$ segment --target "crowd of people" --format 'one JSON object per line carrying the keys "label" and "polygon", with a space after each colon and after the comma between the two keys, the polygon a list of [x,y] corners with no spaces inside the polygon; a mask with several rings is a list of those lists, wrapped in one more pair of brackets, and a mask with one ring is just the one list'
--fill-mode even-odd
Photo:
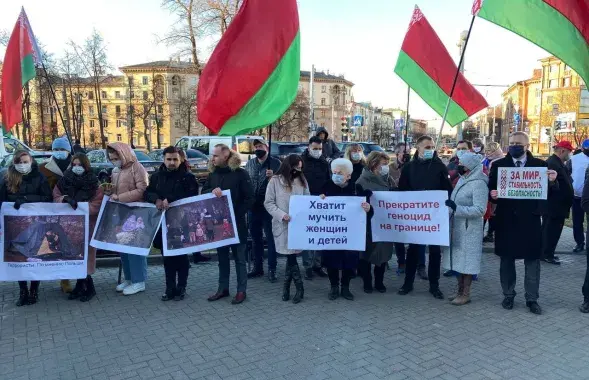
{"label": "crowd of people", "polygon": [[[53,141],[51,160],[39,166],[27,151],[16,152],[0,186],[0,202],[14,202],[15,209],[28,202],[51,202],[66,203],[76,210],[78,202],[89,202],[90,228],[92,232],[104,195],[117,202],[148,202],[165,211],[172,202],[205,193],[221,197],[224,190],[230,191],[240,243],[217,249],[219,274],[217,291],[207,299],[212,302],[230,296],[230,256],[234,259],[237,282],[233,305],[246,301],[248,279],[264,277],[264,244],[267,248],[267,280],[273,284],[278,280],[277,255],[286,255],[282,300],[298,303],[304,299],[304,280],[328,276],[327,298],[353,300],[349,282],[359,276],[365,293],[385,293],[384,277],[394,252],[397,259],[397,273],[404,276],[403,284],[397,293],[403,296],[413,291],[416,275],[429,282],[429,291],[435,299],[445,299],[439,285],[441,267],[445,269],[444,276],[456,277],[456,291],[449,299],[453,305],[465,305],[471,301],[471,288],[480,272],[484,242],[494,243],[499,262],[500,282],[504,296],[502,307],[509,310],[514,307],[516,278],[515,260],[524,260],[525,272],[524,288],[526,305],[533,314],[542,314],[538,301],[541,261],[560,266],[555,250],[565,223],[572,207],[576,253],[585,250],[584,220],[589,212],[589,181],[585,181],[589,163],[589,140],[584,141],[580,150],[575,151],[570,142],[561,141],[554,148],[554,152],[547,161],[532,156],[528,135],[523,132],[511,133],[507,154],[494,141],[485,147],[481,140],[458,142],[455,154],[446,165],[437,155],[435,141],[429,135],[417,139],[415,155],[411,157],[405,144],[397,144],[393,159],[383,152],[373,151],[365,158],[361,144],[349,144],[342,158],[326,130],[321,129],[309,140],[307,149],[300,155],[289,155],[282,161],[270,156],[268,144],[261,138],[254,142],[255,154],[243,168],[239,155],[224,144],[215,145],[209,165],[209,176],[200,190],[183,151],[171,146],[163,151],[164,163],[150,178],[127,144],[114,142],[107,147],[108,156],[114,167],[111,186],[101,187],[84,153],[74,153],[66,137]],[[359,252],[346,250],[300,251],[289,249],[288,238],[290,197],[310,194],[318,197],[354,196],[363,198],[362,206],[367,222],[365,250]],[[447,207],[450,221],[450,245],[446,247],[395,242],[372,242],[371,222],[374,212],[369,199],[375,191],[423,191],[440,190],[448,193]],[[522,167],[545,168],[549,183],[547,200],[511,199],[498,197],[498,169],[503,167]],[[185,299],[190,263],[187,255],[164,257],[165,287],[162,301]],[[131,295],[145,290],[147,262],[144,256],[119,253],[125,280],[116,287],[116,291]],[[87,302],[97,294],[91,277],[96,267],[96,249],[88,249],[88,277],[77,280],[73,289],[69,280],[61,280],[62,290],[68,294],[68,299]],[[21,282],[18,306],[37,303],[39,281]],[[585,298],[579,310],[589,314],[589,255],[588,268],[582,291]],[[251,237],[254,262],[253,269],[248,273],[246,267],[248,230]],[[161,229],[153,242],[154,247],[162,249]],[[297,260],[299,253],[302,257],[303,273]],[[295,285],[295,294],[291,297],[292,281]],[[426,271],[426,247],[429,255]]]}

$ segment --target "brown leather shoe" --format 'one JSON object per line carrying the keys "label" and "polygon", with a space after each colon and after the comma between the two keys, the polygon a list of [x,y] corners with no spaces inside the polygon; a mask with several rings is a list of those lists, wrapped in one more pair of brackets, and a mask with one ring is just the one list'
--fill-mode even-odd
{"label": "brown leather shoe", "polygon": [[234,298],[231,303],[235,305],[237,304],[241,304],[246,298],[246,293],[244,292],[238,292]]}
{"label": "brown leather shoe", "polygon": [[219,291],[213,295],[212,294],[209,298],[208,296],[208,301],[213,302],[211,301],[216,301],[226,297],[230,297],[229,290],[226,289],[222,291]]}

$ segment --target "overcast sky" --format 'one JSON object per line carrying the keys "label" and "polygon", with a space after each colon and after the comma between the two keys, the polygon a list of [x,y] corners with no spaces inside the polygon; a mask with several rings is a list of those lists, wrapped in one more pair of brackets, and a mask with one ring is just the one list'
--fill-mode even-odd
{"label": "overcast sky", "polygon": [[[354,94],[356,101],[370,101],[377,106],[406,108],[406,86],[393,72],[398,53],[412,14],[414,3],[404,0],[299,0],[302,46],[302,70],[310,70],[312,63],[319,70],[328,70],[332,73],[341,74],[355,83]],[[160,7],[161,0],[25,0],[17,1],[1,0],[2,8],[0,15],[0,29],[12,30],[21,6],[25,7],[36,36],[49,50],[59,56],[70,39],[82,43],[95,27],[103,36],[107,44],[109,60],[116,67],[149,61],[169,59],[176,51],[157,44],[157,36],[162,36],[176,18]],[[466,77],[474,84],[506,85],[530,77],[534,68],[539,66],[538,59],[548,56],[546,52],[527,41],[484,20],[476,19],[466,56]],[[457,62],[459,57],[456,45],[461,32],[469,27],[472,0],[419,0],[419,6]],[[413,94],[410,109],[412,117],[428,119],[435,118],[435,113]],[[490,103],[499,103],[503,88],[478,87]],[[0,47],[0,57],[5,54]]]}

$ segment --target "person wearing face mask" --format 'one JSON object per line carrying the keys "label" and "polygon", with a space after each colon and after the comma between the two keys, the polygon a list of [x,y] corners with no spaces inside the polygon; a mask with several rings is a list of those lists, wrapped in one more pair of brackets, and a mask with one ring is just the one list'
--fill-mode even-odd
{"label": "person wearing face mask", "polygon": [[334,159],[339,158],[341,153],[336,144],[332,139],[329,139],[329,135],[326,128],[322,127],[319,127],[316,132],[316,136],[321,140],[322,144],[322,152],[324,157],[329,161]]}
{"label": "person wearing face mask", "polygon": [[[351,181],[354,185],[356,182],[366,165],[366,159],[364,155],[362,145],[353,143],[348,145],[343,157],[351,161],[353,165],[353,171]],[[388,172],[382,174],[386,176]]]}
{"label": "person wearing face mask", "polygon": [[586,217],[589,224],[589,214],[586,215],[581,206],[582,193],[585,181],[585,173],[588,166],[589,168],[589,139],[586,139],[581,143],[582,153],[571,156],[566,165],[571,174],[574,194],[572,209],[573,232],[573,236],[577,246],[572,251],[576,253],[582,252],[585,248],[585,233],[584,224]]}
{"label": "person wearing face mask", "polygon": [[258,139],[253,142],[255,157],[251,158],[246,164],[245,168],[249,175],[252,183],[255,201],[248,218],[250,232],[252,239],[252,247],[254,255],[254,266],[248,276],[248,278],[262,277],[264,273],[263,265],[264,247],[263,231],[266,237],[268,261],[268,280],[272,283],[277,281],[276,275],[277,257],[272,231],[272,218],[264,207],[265,195],[269,180],[279,168],[281,164],[280,160],[269,155],[269,147],[263,139]]}
{"label": "person wearing face mask", "polygon": [[[68,203],[73,209],[77,209],[78,202],[88,202],[89,210],[89,226],[88,230],[89,236],[88,241],[90,241],[97,219],[101,206],[104,194],[102,190],[99,186],[99,181],[95,174],[91,171],[90,163],[86,155],[82,153],[77,153],[72,158],[70,168],[65,171],[64,175],[58,182],[53,191],[53,199],[55,203]],[[94,284],[91,275],[95,273],[96,267],[96,248],[88,245],[87,272],[87,278],[77,280],[74,288],[67,298],[70,300],[78,299],[83,302],[87,302],[96,295]]]}
{"label": "person wearing face mask", "polygon": [[543,244],[542,261],[556,265],[560,265],[560,261],[555,254],[555,250],[561,235],[564,225],[565,220],[569,217],[574,195],[572,180],[565,165],[574,149],[569,141],[562,140],[554,148],[554,152],[546,161],[548,168],[554,170],[557,174],[557,178],[559,189],[551,193],[548,199],[548,203],[542,218],[543,240]]}
{"label": "person wearing face mask", "polygon": [[[160,167],[158,171],[151,176],[148,187],[143,195],[143,201],[155,204],[158,210],[164,211],[168,209],[169,204],[178,200],[198,195],[198,184],[195,176],[190,172],[182,161],[180,151],[177,147],[169,146],[163,150],[164,163]],[[188,254],[173,256],[163,256],[166,288],[161,298],[162,301],[177,300],[183,300],[185,297],[190,264]],[[160,227],[153,242],[153,246],[163,251],[162,233]],[[187,236],[190,231],[184,231],[185,226],[181,231]]]}
{"label": "person wearing face mask", "polygon": [[481,155],[484,154],[485,150],[485,146],[483,142],[480,138],[475,138],[472,142],[472,151],[476,153]]}
{"label": "person wearing face mask", "polygon": [[484,232],[483,217],[486,211],[488,199],[487,189],[488,183],[488,177],[483,173],[482,156],[471,152],[466,152],[461,155],[458,170],[460,177],[450,197],[446,202],[452,215],[451,222],[451,238],[450,247],[444,247],[443,262],[443,268],[456,273],[458,285],[457,293],[450,298],[453,305],[463,305],[470,302],[470,290],[473,279],[479,273],[482,254],[482,240]]}
{"label": "person wearing face mask", "polygon": [[504,158],[497,161],[493,164],[489,178],[490,200],[497,205],[495,213],[496,230],[495,243],[495,254],[500,256],[500,279],[504,297],[502,307],[507,310],[511,310],[514,305],[516,278],[515,260],[524,260],[525,270],[525,277],[524,282],[526,305],[532,313],[541,315],[542,311],[537,301],[539,297],[540,269],[540,261],[542,249],[542,233],[541,216],[547,206],[547,200],[514,199],[498,198],[498,175],[500,167],[524,167],[545,168],[549,180],[548,191],[549,199],[553,191],[558,191],[557,173],[553,170],[548,169],[546,162],[533,156],[528,150],[529,146],[529,136],[524,132],[513,132],[509,139],[509,152]]}
{"label": "person wearing face mask", "polygon": [[302,159],[297,155],[290,155],[285,158],[275,176],[270,179],[266,192],[264,205],[266,209],[272,217],[272,233],[274,237],[277,252],[287,257],[287,263],[285,268],[284,281],[282,300],[287,302],[290,298],[290,293],[291,283],[294,281],[296,289],[296,293],[292,299],[292,303],[298,303],[304,298],[304,289],[301,274],[296,256],[300,251],[288,249],[288,225],[291,219],[289,212],[289,205],[291,196],[302,195],[310,195],[306,180],[302,171],[303,165]]}
{"label": "person wearing face mask", "polygon": [[[340,295],[347,300],[353,300],[354,296],[350,291],[349,287],[350,281],[354,274],[354,270],[358,267],[359,255],[357,251],[338,250],[322,251],[322,258],[323,266],[327,268],[328,275],[331,287],[328,296],[329,301],[337,299]],[[331,165],[332,178],[326,185],[324,189],[324,193],[319,196],[323,199],[333,196],[357,196],[355,186],[350,182],[353,169],[352,161],[342,158],[332,160]],[[370,210],[370,206],[367,202],[363,202],[362,207],[367,214]],[[341,281],[340,278],[340,270],[341,272]],[[365,217],[360,215],[357,217]]]}
{"label": "person wearing face mask", "polygon": [[[4,175],[4,179],[0,185],[0,207],[3,202],[14,202],[14,208],[18,210],[23,203],[46,202],[52,202],[51,190],[46,178],[41,174],[36,163],[32,158],[29,152],[20,150],[15,152],[11,164]],[[39,281],[32,281],[29,289],[26,281],[19,281],[20,294],[15,306],[22,306],[36,303],[38,299],[38,295]]]}
{"label": "person wearing face mask", "polygon": [[[67,137],[61,137],[54,140],[52,144],[52,157],[47,162],[43,163],[39,166],[39,171],[46,177],[52,191],[53,190],[58,181],[63,177],[64,173],[71,163],[71,145]],[[62,280],[60,283],[61,288],[64,293],[71,293],[72,288],[69,280]]]}
{"label": "person wearing face mask", "polygon": [[[301,155],[303,162],[303,171],[308,184],[309,190],[311,195],[319,195],[324,193],[324,188],[330,180],[330,175],[329,164],[324,156],[322,151],[323,143],[319,137],[314,136],[309,139],[308,147]],[[305,279],[312,280],[314,273],[320,277],[328,277],[321,267],[321,252],[317,251],[311,251],[307,250],[302,253],[303,261],[303,265],[305,269]]]}
{"label": "person wearing face mask", "polygon": [[[386,242],[372,242],[372,234],[371,219],[373,212],[369,216],[366,234],[366,247],[365,251],[360,253],[359,274],[363,280],[365,293],[372,293],[374,289],[381,293],[386,293],[386,288],[384,285],[384,277],[387,262],[391,259],[394,247],[394,243]],[[367,162],[367,167],[363,170],[362,174],[356,183],[356,191],[358,195],[365,195],[368,201],[373,191],[390,191],[389,184],[387,180],[387,175],[389,171],[389,159],[388,155],[382,152],[373,151],[368,155]],[[372,265],[374,265],[374,288],[372,283]]]}
{"label": "person wearing face mask", "polygon": [[454,187],[460,178],[460,176],[457,170],[459,164],[459,160],[462,154],[470,151],[471,153],[473,147],[471,141],[462,140],[457,143],[455,154],[449,161],[447,167],[451,182],[453,187]]}
{"label": "person wearing face mask", "polygon": [[[452,191],[452,185],[449,179],[448,171],[443,162],[439,159],[435,150],[436,145],[430,136],[425,135],[419,138],[416,143],[417,149],[416,153],[413,159],[403,167],[399,183],[399,191],[414,191],[443,190],[448,192],[448,196]],[[429,264],[428,269],[429,291],[437,300],[445,298],[439,288],[441,252],[441,246],[429,245]],[[405,295],[412,291],[417,267],[419,251],[423,245],[414,244],[410,244],[407,254],[407,259],[404,285],[399,289],[398,294]]]}
{"label": "person wearing face mask", "polygon": [[[147,187],[148,180],[148,176],[144,167],[138,162],[136,157],[129,145],[120,142],[112,143],[107,146],[107,152],[109,160],[115,167],[112,172],[112,182],[113,188],[109,191],[105,191],[105,194],[110,196],[110,200],[125,203],[138,202],[143,200],[143,195]],[[147,276],[147,264],[146,257],[142,256],[123,253],[119,253],[125,280],[115,288],[117,292],[121,292],[126,296],[135,294],[139,292],[145,291],[145,280]]]}

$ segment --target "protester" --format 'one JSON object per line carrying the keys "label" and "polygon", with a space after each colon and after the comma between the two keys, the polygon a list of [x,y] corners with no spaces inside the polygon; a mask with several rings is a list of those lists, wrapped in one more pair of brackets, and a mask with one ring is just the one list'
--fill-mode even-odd
{"label": "protester", "polygon": [[237,292],[231,304],[241,304],[246,298],[247,283],[246,252],[247,233],[246,214],[251,208],[255,200],[252,190],[252,185],[247,171],[241,168],[241,157],[224,144],[217,144],[214,148],[212,158],[209,162],[209,169],[210,173],[202,189],[202,193],[212,193],[218,197],[223,196],[222,190],[230,190],[231,197],[240,243],[223,247],[217,249],[219,265],[219,284],[217,292],[209,297],[208,301],[215,301],[229,296],[230,259],[228,251],[232,250],[237,277]]}
{"label": "protester", "polygon": [[482,156],[471,152],[466,152],[461,155],[458,170],[460,178],[446,204],[451,210],[451,235],[450,247],[444,247],[443,267],[457,274],[458,289],[456,295],[450,298],[453,305],[463,305],[470,302],[470,290],[474,275],[479,274],[482,254],[482,240],[484,232],[483,219],[487,206],[488,200],[487,190],[488,182],[488,177],[483,173]]}
{"label": "protester", "polygon": [[[357,251],[336,250],[322,252],[323,265],[327,270],[331,286],[328,297],[331,301],[337,299],[340,295],[347,300],[352,300],[355,298],[349,289],[350,281],[358,264],[359,255]],[[324,192],[321,196],[323,198],[334,196],[356,196],[355,186],[351,182],[351,177],[353,170],[353,166],[350,160],[342,158],[331,161],[332,178],[325,187]],[[370,206],[367,202],[363,202],[362,206],[365,212],[370,211]],[[340,290],[340,270],[341,272],[341,293]]]}
{"label": "protester", "polygon": [[293,303],[298,303],[304,298],[304,290],[303,283],[296,255],[300,251],[288,249],[288,224],[291,219],[289,212],[289,205],[291,196],[302,195],[310,195],[305,177],[302,171],[303,167],[302,159],[297,155],[289,155],[284,160],[274,176],[270,180],[267,187],[264,205],[266,209],[272,217],[272,232],[275,242],[277,252],[287,256],[287,263],[285,269],[285,275],[282,299],[287,302],[290,298],[290,292],[291,282],[294,281],[296,289],[296,293],[293,299]]}
{"label": "protester", "polygon": [[457,143],[455,154],[450,160],[447,166],[450,177],[451,182],[453,187],[455,186],[458,181],[460,177],[458,170],[459,160],[462,154],[471,151],[472,153],[472,143],[469,141],[462,140]]}
{"label": "protester", "polygon": [[569,141],[563,140],[558,143],[554,148],[554,152],[546,161],[549,169],[553,170],[557,173],[558,191],[551,192],[548,198],[548,202],[542,220],[543,239],[542,260],[548,263],[556,265],[560,265],[559,258],[554,254],[563,229],[565,220],[569,218],[571,207],[573,202],[574,192],[571,178],[565,164],[574,149]]}
{"label": "protester", "polygon": [[[51,190],[46,178],[41,174],[35,161],[29,152],[20,150],[14,153],[11,163],[4,175],[4,179],[0,186],[0,205],[5,202],[14,202],[14,207],[17,211],[23,203],[47,202],[52,202]],[[31,281],[30,289],[27,289],[27,281],[19,281],[20,294],[15,306],[22,306],[36,303],[38,299],[38,290],[40,281]]]}
{"label": "protester", "polygon": [[82,153],[86,153],[84,148],[82,148],[81,144],[79,139],[76,139],[74,144],[72,148],[72,152],[73,154]]}
{"label": "protester", "polygon": [[[354,143],[348,145],[343,157],[351,161],[353,165],[353,171],[351,179],[352,184],[355,184],[357,180],[361,175],[363,170],[366,165],[366,159],[364,155],[362,145]],[[382,173],[383,177],[388,175],[388,167],[386,173]]]}
{"label": "protester", "polygon": [[[155,204],[158,210],[164,211],[169,208],[169,204],[182,199],[198,195],[198,184],[194,175],[190,172],[182,161],[180,149],[170,146],[163,150],[164,163],[160,167],[158,171],[151,176],[148,187],[144,193],[144,201]],[[167,256],[163,257],[165,275],[166,289],[161,298],[162,301],[177,300],[183,300],[185,297],[190,264],[187,253],[183,255]],[[153,246],[163,251],[161,226],[154,240]],[[181,231],[187,236],[189,231]]]}
{"label": "protester", "polygon": [[484,154],[485,148],[485,146],[481,138],[475,138],[472,142],[472,151],[478,154]]}
{"label": "protester", "polygon": [[329,161],[340,157],[341,153],[336,144],[332,139],[329,139],[329,135],[325,127],[319,127],[316,132],[316,136],[321,140],[322,144],[322,152],[324,157]]}
{"label": "protester", "polygon": [[[318,195],[323,194],[325,187],[330,179],[330,174],[329,165],[322,153],[323,142],[319,137],[314,136],[310,138],[308,147],[301,155],[303,162],[303,172],[308,184],[309,190],[311,195]],[[328,277],[321,267],[321,252],[311,250],[307,250],[302,252],[303,264],[305,271],[305,279],[312,280],[314,273],[321,277]]]}
{"label": "protester", "polygon": [[264,243],[263,232],[266,237],[268,261],[268,280],[272,283],[277,282],[276,273],[277,257],[275,245],[272,232],[272,217],[264,207],[264,203],[267,185],[270,179],[279,168],[281,164],[280,160],[270,156],[268,147],[265,141],[261,139],[256,139],[253,143],[255,156],[247,162],[245,168],[248,173],[253,186],[254,204],[249,214],[249,226],[252,242],[254,257],[254,266],[252,270],[248,275],[248,278],[254,278],[264,276],[263,264],[264,248]]}
{"label": "protester", "polygon": [[[65,136],[54,140],[52,144],[52,156],[47,162],[40,164],[39,169],[40,173],[46,177],[52,191],[59,180],[59,179],[63,177],[63,174],[70,165],[71,161],[71,145],[69,141]],[[71,293],[72,288],[69,280],[61,280],[60,283],[61,290],[65,293]]]}
{"label": "protester", "polygon": [[[494,162],[504,157],[504,154],[499,144],[495,142],[490,142],[487,146],[485,150],[486,157],[483,163],[483,167],[487,167],[487,172],[491,172],[490,171]],[[490,202],[488,204],[487,211],[484,218],[485,221],[488,221],[488,227],[486,236],[482,239],[484,243],[490,243],[494,242],[494,237],[495,225],[494,216],[496,205]]]}
{"label": "protester", "polygon": [[[372,242],[372,233],[371,218],[374,212],[371,212],[367,221],[366,242],[366,251],[360,253],[359,273],[362,277],[364,285],[363,288],[366,293],[372,293],[373,290],[371,268],[374,264],[374,289],[381,293],[385,293],[384,277],[387,263],[391,259],[394,246],[394,243],[386,242]],[[389,184],[386,176],[389,170],[389,156],[383,152],[372,151],[367,158],[367,165],[362,174],[356,183],[356,191],[357,195],[365,195],[368,203],[371,193],[377,191],[389,191]]]}
{"label": "protester", "polygon": [[[53,199],[55,203],[68,203],[74,210],[77,209],[79,202],[88,202],[89,214],[88,241],[91,239],[101,206],[104,194],[97,176],[92,172],[89,160],[85,154],[81,153],[77,153],[72,158],[71,163],[71,167],[65,171],[64,175],[53,189]],[[91,275],[95,273],[96,267],[96,248],[88,245],[87,266],[87,277],[84,279],[78,279],[73,290],[68,297],[69,300],[80,299],[81,302],[86,302],[92,299],[96,294],[94,283]]]}
{"label": "protester", "polygon": [[[582,313],[589,313],[589,251],[586,255],[587,259],[586,271],[584,281],[582,288],[582,292],[584,299],[582,303],[579,308]],[[582,194],[582,208],[585,213],[589,214],[589,181],[585,181]],[[586,171],[586,176],[589,175],[589,167]]]}
{"label": "protester", "polygon": [[585,181],[585,174],[586,170],[589,165],[589,139],[585,139],[582,144],[582,154],[576,154],[571,157],[567,163],[567,168],[571,174],[574,193],[573,203],[572,208],[573,236],[577,246],[572,251],[576,253],[582,252],[585,248],[585,237],[584,222],[586,218],[589,222],[589,216],[586,215],[581,206],[581,199]]}
{"label": "protester", "polygon": [[[107,146],[107,153],[110,161],[114,167],[112,174],[112,188],[104,193],[110,196],[110,201],[114,201],[125,203],[138,202],[143,200],[143,196],[147,186],[148,180],[148,176],[144,167],[138,162],[136,157],[129,145],[119,142],[115,142]],[[147,275],[147,259],[145,256],[123,253],[119,253],[125,280],[115,288],[117,292],[121,292],[125,295],[132,295],[145,290],[145,282]]]}
{"label": "protester", "polygon": [[[403,165],[410,161],[410,156],[406,150],[408,147],[406,143],[398,143],[395,147],[395,159],[390,161],[389,170],[389,183],[390,189],[394,191],[398,190],[399,181]],[[405,274],[406,258],[406,245],[403,243],[394,243],[398,266],[397,271],[397,275]],[[428,280],[426,269],[425,246],[418,246],[418,252],[419,258],[417,270],[417,275],[424,280]]]}
{"label": "protester", "polygon": [[535,158],[529,150],[529,136],[524,132],[513,132],[509,139],[509,153],[502,159],[495,162],[492,167],[489,179],[490,198],[497,205],[495,218],[496,222],[495,254],[501,257],[500,268],[500,277],[504,298],[502,305],[504,309],[511,310],[514,305],[516,277],[515,260],[524,259],[525,271],[525,278],[524,282],[526,305],[533,314],[541,314],[542,310],[538,303],[540,276],[540,259],[542,247],[542,236],[541,215],[546,204],[545,200],[516,199],[498,198],[498,169],[502,167],[535,167],[546,168],[549,181],[549,197],[551,192],[558,188],[557,173],[548,169],[545,161]]}
{"label": "protester", "polygon": [[[417,151],[413,159],[403,167],[399,183],[399,191],[408,191],[443,190],[452,193],[452,185],[450,182],[447,169],[443,162],[439,159],[435,150],[435,144],[433,140],[430,136],[424,135],[417,140]],[[430,285],[429,291],[436,299],[443,299],[443,294],[439,288],[441,252],[440,246],[429,245],[429,256],[428,277]],[[406,295],[412,291],[417,267],[419,250],[420,245],[414,244],[410,244],[407,254],[407,262],[404,285],[397,291],[401,295]]]}

